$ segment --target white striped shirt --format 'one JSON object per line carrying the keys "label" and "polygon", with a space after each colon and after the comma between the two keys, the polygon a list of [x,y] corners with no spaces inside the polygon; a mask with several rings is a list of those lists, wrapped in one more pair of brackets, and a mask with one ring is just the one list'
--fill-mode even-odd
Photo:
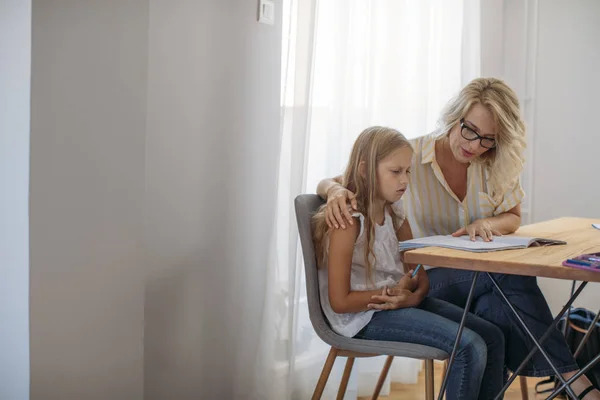
{"label": "white striped shirt", "polygon": [[471,163],[467,171],[467,190],[465,198],[461,202],[457,197],[447,183],[435,157],[435,138],[432,134],[411,140],[415,152],[412,163],[411,181],[409,187],[402,200],[404,204],[404,210],[415,238],[436,235],[447,235],[479,219],[498,215],[511,209],[522,202],[525,195],[519,180],[512,189],[495,202],[487,191],[485,166],[479,164]]}

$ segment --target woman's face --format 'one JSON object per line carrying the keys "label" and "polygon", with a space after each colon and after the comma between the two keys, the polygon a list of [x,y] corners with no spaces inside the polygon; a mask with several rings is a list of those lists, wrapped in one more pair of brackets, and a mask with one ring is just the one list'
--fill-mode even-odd
{"label": "woman's face", "polygon": [[[461,132],[461,125],[459,121],[451,130],[448,136],[451,150],[455,159],[462,163],[469,163],[489,150],[481,145],[481,140],[478,139],[470,141],[464,138]],[[480,136],[492,139],[496,139],[496,125],[492,113],[484,106],[480,104],[475,104],[464,117],[464,124],[470,128]]]}

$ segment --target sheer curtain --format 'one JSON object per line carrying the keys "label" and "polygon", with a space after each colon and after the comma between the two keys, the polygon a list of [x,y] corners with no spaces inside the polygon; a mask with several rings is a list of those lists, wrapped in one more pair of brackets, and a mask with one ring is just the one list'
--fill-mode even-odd
{"label": "sheer curtain", "polygon": [[[308,317],[303,267],[296,229],[293,198],[300,193],[314,193],[318,182],[325,177],[332,177],[342,173],[354,141],[361,131],[370,125],[385,125],[398,129],[410,138],[432,132],[441,108],[465,83],[479,74],[479,0],[400,1],[395,0],[283,0],[282,119],[282,147],[280,156],[277,219],[268,274],[270,278],[263,336],[263,368],[256,369],[265,373],[258,382],[270,389],[269,398],[309,399],[329,349],[314,333]],[[356,360],[345,400],[369,395],[377,379],[383,360],[379,358]],[[396,359],[382,394],[389,392],[389,381],[415,383],[421,364],[418,360]],[[343,361],[338,360],[323,398],[334,398],[343,368]]]}

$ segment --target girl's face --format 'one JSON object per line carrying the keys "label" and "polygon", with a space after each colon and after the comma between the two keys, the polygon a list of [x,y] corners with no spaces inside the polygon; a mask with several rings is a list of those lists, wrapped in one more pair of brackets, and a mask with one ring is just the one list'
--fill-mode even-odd
{"label": "girl's face", "polygon": [[[492,113],[484,106],[480,104],[475,104],[464,117],[464,127],[462,127],[459,121],[451,130],[448,136],[450,148],[455,159],[462,163],[469,163],[489,150],[489,148],[482,146],[482,140],[478,139],[476,134],[483,138],[496,139],[496,125]],[[484,140],[484,144],[489,147],[490,140]],[[469,140],[464,137],[471,138],[475,137],[475,140]]]}
{"label": "girl's face", "polygon": [[405,192],[408,186],[410,178],[410,170],[413,153],[410,147],[405,146],[397,149],[380,161],[377,167],[377,176],[379,195],[380,199],[388,202],[393,203],[399,200]]}

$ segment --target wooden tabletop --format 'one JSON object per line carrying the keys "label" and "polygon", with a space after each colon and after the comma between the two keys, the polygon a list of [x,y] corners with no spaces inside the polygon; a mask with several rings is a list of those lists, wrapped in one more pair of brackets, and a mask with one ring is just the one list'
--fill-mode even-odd
{"label": "wooden tabletop", "polygon": [[518,236],[537,237],[562,240],[566,241],[567,245],[558,245],[481,253],[435,247],[429,247],[407,251],[404,255],[405,261],[409,263],[469,270],[543,277],[594,282],[600,282],[600,272],[588,271],[576,268],[561,266],[562,261],[583,254],[600,252],[600,230],[593,228],[591,223],[600,223],[600,219],[596,219],[565,217],[544,222],[522,226],[514,235]]}

